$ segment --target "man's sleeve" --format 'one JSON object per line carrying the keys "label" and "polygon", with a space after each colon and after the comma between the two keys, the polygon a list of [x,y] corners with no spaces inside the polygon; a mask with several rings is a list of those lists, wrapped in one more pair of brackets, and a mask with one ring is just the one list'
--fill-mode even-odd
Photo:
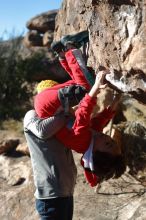
{"label": "man's sleeve", "polygon": [[26,132],[31,131],[34,135],[38,137],[38,138],[45,139],[52,137],[54,135],[65,125],[66,121],[66,120],[63,114],[59,114],[55,116],[50,117],[45,119],[40,119],[36,114],[34,110],[30,110],[32,111],[27,112],[24,118],[24,131]]}

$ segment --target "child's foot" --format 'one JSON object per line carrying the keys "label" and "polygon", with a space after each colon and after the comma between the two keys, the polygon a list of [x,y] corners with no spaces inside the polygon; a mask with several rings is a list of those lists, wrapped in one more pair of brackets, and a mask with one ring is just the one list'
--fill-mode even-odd
{"label": "child's foot", "polygon": [[55,41],[51,44],[51,48],[58,57],[59,55],[59,57],[64,59],[65,57],[65,52],[71,49],[75,49],[76,47],[70,42],[66,42],[66,43],[65,47],[61,42],[62,41]]}
{"label": "child's foot", "polygon": [[[78,49],[86,43],[89,42],[89,34],[87,30],[86,31],[82,31],[75,34],[70,35],[66,35],[61,38],[61,42],[65,47],[70,44],[72,47],[77,48],[78,48]],[[71,47],[70,49],[72,49]]]}
{"label": "child's foot", "polygon": [[65,51],[65,46],[60,42],[62,41],[54,41],[51,45],[51,49],[58,55],[60,53]]}

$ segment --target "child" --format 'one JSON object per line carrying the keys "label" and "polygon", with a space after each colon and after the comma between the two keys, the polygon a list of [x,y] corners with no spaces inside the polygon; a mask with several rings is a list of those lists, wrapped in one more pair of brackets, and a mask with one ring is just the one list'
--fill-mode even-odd
{"label": "child", "polygon": [[[85,174],[91,186],[95,186],[100,179],[107,178],[107,175],[115,176],[119,177],[119,173],[123,172],[124,165],[122,160],[121,153],[121,149],[119,149],[117,145],[111,138],[111,137],[102,133],[101,132],[109,120],[114,116],[117,103],[117,100],[119,100],[119,96],[116,97],[111,107],[105,109],[99,114],[95,118],[91,119],[91,115],[94,107],[96,104],[96,96],[99,92],[100,88],[103,87],[102,84],[104,78],[105,72],[99,72],[94,85],[88,94],[87,93],[80,103],[78,108],[75,113],[75,121],[73,126],[70,130],[65,127],[60,130],[56,135],[59,140],[64,143],[64,145],[74,150],[79,153],[82,153],[83,155],[81,163],[86,170]],[[100,167],[102,163],[102,168]]]}
{"label": "child", "polygon": [[[96,103],[96,96],[99,92],[100,88],[103,88],[103,83],[105,72],[101,70],[98,74],[94,85],[88,94],[87,93],[80,103],[78,108],[75,113],[76,118],[73,126],[70,130],[66,127],[64,127],[58,132],[57,132],[56,136],[65,146],[74,150],[79,153],[83,154],[81,161],[82,166],[85,168],[85,175],[87,179],[91,186],[95,186],[99,182],[104,179],[107,179],[111,177],[119,177],[123,173],[125,168],[121,154],[121,151],[113,140],[107,135],[101,133],[102,129],[113,116],[115,112],[114,112],[116,105],[115,101],[111,107],[112,108],[107,108],[96,117],[92,119],[91,118],[92,111]],[[51,93],[51,88],[49,89],[50,93]],[[118,96],[115,100],[117,101]]]}

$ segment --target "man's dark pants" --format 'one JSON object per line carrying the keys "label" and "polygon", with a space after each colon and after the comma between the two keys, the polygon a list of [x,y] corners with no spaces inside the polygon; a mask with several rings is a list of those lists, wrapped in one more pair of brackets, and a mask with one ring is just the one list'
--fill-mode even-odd
{"label": "man's dark pants", "polygon": [[72,220],[73,214],[73,198],[72,196],[70,197],[61,197],[50,199],[36,199],[36,208],[40,216],[41,220]]}

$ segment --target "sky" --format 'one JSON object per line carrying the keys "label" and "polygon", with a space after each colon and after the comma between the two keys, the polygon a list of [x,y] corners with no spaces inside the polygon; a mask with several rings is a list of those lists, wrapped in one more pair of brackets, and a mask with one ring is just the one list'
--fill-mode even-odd
{"label": "sky", "polygon": [[24,34],[27,31],[26,26],[26,22],[37,15],[41,14],[41,13],[49,11],[49,10],[58,9],[61,7],[62,0],[0,0],[0,38],[4,39],[5,40],[13,35],[15,36]]}

